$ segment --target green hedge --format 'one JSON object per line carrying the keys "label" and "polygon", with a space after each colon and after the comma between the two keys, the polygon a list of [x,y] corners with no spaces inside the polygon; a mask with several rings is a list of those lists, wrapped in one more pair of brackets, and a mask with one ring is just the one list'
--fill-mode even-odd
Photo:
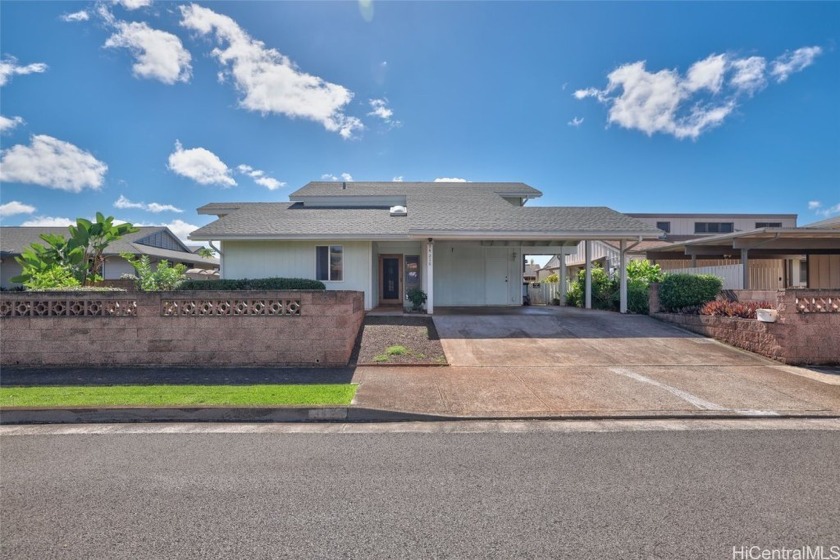
{"label": "green hedge", "polygon": [[660,286],[660,304],[665,311],[676,311],[688,307],[701,305],[709,301],[714,300],[722,288],[722,281],[719,277],[710,275],[670,274],[665,277]]}
{"label": "green hedge", "polygon": [[187,280],[178,287],[179,290],[326,290],[325,286],[321,281],[298,278],[265,278],[263,279],[233,279],[211,280]]}

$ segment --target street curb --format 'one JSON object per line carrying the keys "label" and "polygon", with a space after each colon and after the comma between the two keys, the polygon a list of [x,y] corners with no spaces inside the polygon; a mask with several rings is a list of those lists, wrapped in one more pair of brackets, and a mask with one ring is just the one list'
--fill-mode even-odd
{"label": "street curb", "polygon": [[608,420],[743,420],[824,419],[840,419],[840,413],[836,412],[768,415],[709,411],[681,414],[640,414],[636,413],[588,414],[524,415],[512,416],[464,416],[416,413],[354,407],[305,407],[259,408],[208,407],[204,408],[130,408],[8,409],[0,410],[0,425],[40,424],[119,423],[208,422],[264,423],[360,422],[463,421],[554,421],[562,420],[577,421]]}

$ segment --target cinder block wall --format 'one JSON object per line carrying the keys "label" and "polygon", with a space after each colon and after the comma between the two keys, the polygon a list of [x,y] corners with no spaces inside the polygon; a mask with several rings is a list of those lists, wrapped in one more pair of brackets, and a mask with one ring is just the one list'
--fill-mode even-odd
{"label": "cinder block wall", "polygon": [[345,366],[348,362],[364,318],[363,292],[349,291],[181,291],[150,293],[2,293],[0,300],[0,365],[105,366],[109,365],[272,366]]}
{"label": "cinder block wall", "polygon": [[783,290],[776,292],[761,292],[752,295],[746,291],[737,291],[739,300],[777,302],[778,320],[774,323],[765,323],[750,319],[675,314],[659,312],[659,285],[651,285],[650,296],[651,315],[658,319],[676,324],[686,329],[788,364],[805,365],[823,365],[840,364],[840,290]]}

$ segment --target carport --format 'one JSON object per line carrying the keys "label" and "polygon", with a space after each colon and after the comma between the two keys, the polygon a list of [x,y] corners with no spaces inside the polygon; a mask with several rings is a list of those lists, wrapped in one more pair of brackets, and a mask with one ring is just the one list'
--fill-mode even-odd
{"label": "carport", "polygon": [[[523,302],[521,280],[525,254],[556,254],[562,258],[583,241],[586,255],[585,278],[585,309],[592,309],[592,241],[612,241],[618,244],[620,253],[619,269],[620,281],[620,313],[627,313],[627,251],[631,250],[643,240],[658,237],[660,231],[649,231],[621,233],[615,232],[557,235],[536,232],[515,235],[507,231],[504,239],[465,239],[448,235],[427,238],[424,242],[422,286],[428,297],[426,304],[428,313],[434,313],[436,308],[468,306],[491,306],[506,305],[521,306]],[[561,285],[565,285],[566,277],[565,267],[560,267]]]}
{"label": "carport", "polygon": [[[768,259],[782,259],[786,261],[805,259],[807,274],[806,288],[840,289],[840,222],[834,221],[830,224],[791,228],[761,228],[749,231],[731,233],[673,244],[647,252],[648,259],[655,261],[691,258],[694,263],[698,259],[732,259],[732,263],[741,265],[741,289],[755,289],[751,286],[750,265],[751,260]],[[783,285],[788,288],[792,283],[789,277],[783,279]],[[785,266],[784,275],[789,276],[789,268]]]}

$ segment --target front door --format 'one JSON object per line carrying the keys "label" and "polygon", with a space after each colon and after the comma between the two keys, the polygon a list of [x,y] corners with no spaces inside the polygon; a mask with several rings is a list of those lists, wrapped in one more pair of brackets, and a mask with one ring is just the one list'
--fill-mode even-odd
{"label": "front door", "polygon": [[381,285],[380,290],[380,302],[393,304],[402,302],[401,283],[401,256],[386,256],[380,256],[380,268],[381,274],[380,281]]}

